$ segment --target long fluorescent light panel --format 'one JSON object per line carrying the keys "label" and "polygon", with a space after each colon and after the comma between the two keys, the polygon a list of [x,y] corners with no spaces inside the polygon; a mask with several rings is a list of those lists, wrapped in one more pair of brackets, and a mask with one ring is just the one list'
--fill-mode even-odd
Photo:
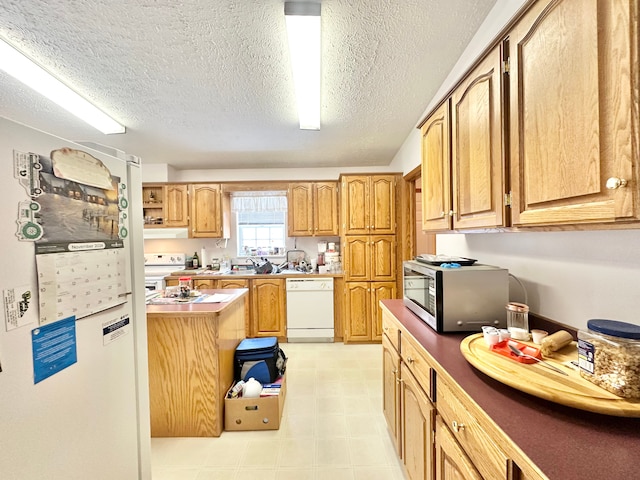
{"label": "long fluorescent light panel", "polygon": [[0,39],[0,68],[23,83],[102,132],[108,134],[125,133],[125,127],[114,120],[32,61],[9,44]]}
{"label": "long fluorescent light panel", "polygon": [[285,15],[292,68],[298,107],[299,120],[301,129],[320,130],[321,49],[321,27],[320,4],[293,2],[285,2]]}

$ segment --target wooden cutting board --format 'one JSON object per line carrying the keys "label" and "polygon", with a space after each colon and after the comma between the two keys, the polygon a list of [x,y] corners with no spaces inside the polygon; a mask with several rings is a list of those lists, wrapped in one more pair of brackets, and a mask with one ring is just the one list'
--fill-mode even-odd
{"label": "wooden cutting board", "polygon": [[502,355],[492,352],[485,342],[483,337],[481,333],[468,336],[461,342],[460,351],[469,363],[482,372],[500,382],[527,393],[559,404],[583,410],[620,417],[640,417],[640,400],[624,399],[609,392],[581,377],[578,369],[571,366],[570,362],[578,359],[577,343],[573,342],[557,352],[554,352],[553,357],[544,357],[546,361],[567,372],[568,376],[562,375],[539,364],[523,364]]}

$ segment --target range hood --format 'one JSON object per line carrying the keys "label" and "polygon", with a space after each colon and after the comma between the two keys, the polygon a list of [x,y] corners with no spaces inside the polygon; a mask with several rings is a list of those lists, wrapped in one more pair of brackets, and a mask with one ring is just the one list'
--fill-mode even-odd
{"label": "range hood", "polygon": [[150,239],[169,239],[188,238],[188,228],[145,228],[143,232],[143,237],[145,240]]}

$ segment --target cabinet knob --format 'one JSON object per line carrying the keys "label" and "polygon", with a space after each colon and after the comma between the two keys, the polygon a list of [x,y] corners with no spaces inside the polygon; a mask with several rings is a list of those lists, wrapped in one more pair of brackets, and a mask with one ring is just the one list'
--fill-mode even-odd
{"label": "cabinet knob", "polygon": [[449,216],[452,217],[455,215],[455,212],[452,210],[449,211]]}
{"label": "cabinet knob", "polygon": [[406,360],[407,362],[407,363],[411,364],[414,363],[414,359],[412,357],[408,356]]}
{"label": "cabinet knob", "polygon": [[464,430],[465,429],[465,425],[462,423],[458,423],[457,421],[453,421],[452,424],[452,428],[455,432],[459,432]]}
{"label": "cabinet knob", "polygon": [[443,210],[441,213],[441,217],[445,217],[446,215],[446,214]]}
{"label": "cabinet knob", "polygon": [[612,190],[613,190],[617,189],[621,187],[625,187],[628,183],[626,179],[622,179],[617,177],[610,177],[606,182],[606,188]]}

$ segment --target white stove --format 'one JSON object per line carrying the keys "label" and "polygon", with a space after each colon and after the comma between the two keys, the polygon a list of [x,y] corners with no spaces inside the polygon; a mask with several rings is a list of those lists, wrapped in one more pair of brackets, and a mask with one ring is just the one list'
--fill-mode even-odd
{"label": "white stove", "polygon": [[164,290],[165,286],[164,277],[176,271],[183,270],[186,266],[186,254],[182,253],[156,253],[152,254],[145,254],[145,286],[148,291]]}

